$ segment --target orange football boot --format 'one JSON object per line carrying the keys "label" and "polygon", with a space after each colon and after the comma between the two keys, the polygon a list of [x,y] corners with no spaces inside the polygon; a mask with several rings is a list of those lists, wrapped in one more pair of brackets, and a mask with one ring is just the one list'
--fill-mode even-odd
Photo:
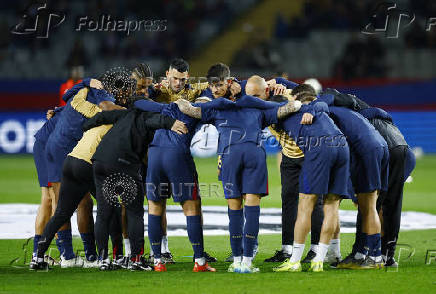
{"label": "orange football boot", "polygon": [[157,272],[165,272],[167,271],[166,266],[164,263],[159,263],[155,265],[154,266],[154,271]]}
{"label": "orange football boot", "polygon": [[196,261],[193,270],[193,272],[216,272],[216,269],[208,265],[208,263],[205,263],[205,265],[201,266]]}

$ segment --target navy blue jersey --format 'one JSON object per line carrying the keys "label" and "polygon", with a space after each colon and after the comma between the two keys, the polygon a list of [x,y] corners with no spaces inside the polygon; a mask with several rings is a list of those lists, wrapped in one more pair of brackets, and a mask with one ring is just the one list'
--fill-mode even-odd
{"label": "navy blue jersey", "polygon": [[188,133],[180,135],[170,130],[162,129],[156,130],[153,140],[149,146],[159,147],[174,148],[182,149],[183,152],[190,153],[190,144],[196,128],[199,120],[188,116],[182,113],[176,103],[164,104],[146,100],[139,100],[135,102],[135,107],[142,110],[147,111],[154,112],[158,112],[162,114],[173,118],[183,122],[188,129]]}
{"label": "navy blue jersey", "polygon": [[[63,97],[68,99],[67,103],[60,114],[56,126],[51,135],[54,137],[52,142],[56,142],[60,146],[66,147],[78,142],[81,138],[83,134],[82,125],[88,119],[71,105],[72,99],[78,92],[85,87],[85,84],[82,82],[67,91]],[[87,101],[98,106],[101,102],[106,101],[115,102],[114,97],[104,90],[99,90],[94,88],[90,88],[85,101]]]}
{"label": "navy blue jersey", "polygon": [[202,123],[211,123],[216,127],[219,133],[218,148],[218,154],[223,154],[226,148],[231,145],[251,142],[261,146],[262,130],[266,127],[277,122],[277,111],[279,106],[273,109],[263,110],[252,108],[244,108],[236,107],[226,110],[220,110],[202,106]]}
{"label": "navy blue jersey", "polygon": [[362,150],[369,146],[374,147],[387,147],[387,143],[374,127],[369,121],[360,114],[354,111],[344,107],[331,106],[333,99],[331,99],[332,95],[321,95],[320,99],[314,101],[321,101],[329,104],[330,117],[334,120],[335,123],[346,137],[352,149]]}
{"label": "navy blue jersey", "polygon": [[287,89],[294,89],[297,85],[298,87],[298,84],[294,82],[288,80],[284,78],[278,77],[279,78],[275,78],[275,80],[277,84],[281,84],[285,86],[286,86]]}
{"label": "navy blue jersey", "polygon": [[[279,122],[278,127],[284,129],[289,136],[294,139],[294,140],[304,153],[308,152],[310,148],[315,146],[324,147],[332,147],[328,144],[334,144],[338,143],[338,140],[345,140],[344,136],[328,115],[328,106],[322,102],[315,103],[317,104],[302,105],[301,109],[297,112],[292,114],[287,118]],[[311,125],[304,125],[300,124],[302,118],[305,113],[311,113],[314,117]]]}
{"label": "navy blue jersey", "polygon": [[60,107],[55,110],[55,114],[51,119],[47,120],[44,124],[37,132],[34,136],[36,140],[43,142],[47,142],[48,138],[55,128],[56,124],[60,117],[60,113],[64,107]]}

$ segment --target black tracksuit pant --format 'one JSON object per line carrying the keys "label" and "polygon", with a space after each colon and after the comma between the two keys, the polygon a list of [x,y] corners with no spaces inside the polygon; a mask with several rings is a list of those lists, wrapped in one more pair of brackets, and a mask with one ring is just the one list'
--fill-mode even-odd
{"label": "black tracksuit pant", "polygon": [[43,257],[60,227],[70,220],[74,212],[85,195],[89,192],[95,196],[95,187],[93,179],[93,173],[91,164],[83,160],[75,158],[68,155],[63,164],[63,171],[61,185],[57,207],[55,213],[50,219],[45,228],[40,241],[38,244],[38,257]]}
{"label": "black tracksuit pant", "polygon": [[141,165],[130,165],[122,163],[107,164],[99,161],[94,161],[93,164],[94,175],[96,186],[97,212],[97,217],[95,225],[95,235],[99,256],[102,260],[108,258],[108,247],[109,229],[110,221],[114,216],[119,217],[121,213],[121,208],[111,205],[104,197],[102,188],[105,180],[110,175],[121,172],[129,176],[135,181],[137,193],[134,200],[129,204],[125,205],[127,217],[128,228],[128,234],[131,246],[131,252],[133,256],[139,255],[144,244],[144,186],[141,174]]}
{"label": "black tracksuit pant", "polygon": [[[383,209],[383,228],[384,234],[382,238],[382,254],[390,257],[394,256],[400,228],[403,194],[403,190],[405,181],[415,167],[415,158],[412,152],[408,146],[397,146],[390,149],[388,191],[381,191],[378,199],[377,200],[377,210]],[[361,234],[361,226],[362,218],[360,212],[358,212],[357,224],[356,241],[358,240],[358,234]],[[353,246],[353,251],[357,250],[357,241]]]}
{"label": "black tracksuit pant", "polygon": [[[282,245],[292,245],[294,240],[294,229],[298,211],[299,187],[299,177],[303,162],[304,162],[304,157],[300,158],[291,158],[282,154],[282,161],[280,167],[282,191],[281,198],[282,196]],[[321,228],[323,220],[324,214],[323,215],[322,197],[319,197],[312,214],[311,225],[311,244],[318,244],[320,237]]]}

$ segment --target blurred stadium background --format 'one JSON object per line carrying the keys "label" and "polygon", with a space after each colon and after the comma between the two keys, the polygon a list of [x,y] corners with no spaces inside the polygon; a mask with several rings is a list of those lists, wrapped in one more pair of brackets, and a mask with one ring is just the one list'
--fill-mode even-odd
{"label": "blurred stadium background", "polygon": [[[188,60],[191,66],[190,75],[196,77],[204,76],[209,66],[218,61],[229,64],[234,76],[243,79],[255,73],[267,77],[282,76],[301,83],[305,78],[317,78],[324,87],[334,87],[342,91],[354,94],[371,104],[389,110],[411,146],[420,153],[436,153],[436,65],[436,25],[428,24],[436,15],[436,2],[429,0],[397,0],[395,9],[387,10],[393,2],[332,0],[310,1],[215,0],[155,1],[140,2],[131,0],[123,1],[19,1],[1,1],[0,10],[0,154],[31,153],[34,133],[44,120],[44,111],[58,105],[60,87],[69,77],[72,67],[83,66],[85,76],[97,76],[112,66],[133,65],[139,61],[149,62],[155,74],[156,82],[164,74],[170,59],[181,56]],[[77,30],[81,16],[97,22],[103,14],[117,20],[155,20],[164,21],[160,31],[144,31],[124,32]],[[66,17],[58,27],[53,27],[56,19],[52,18],[48,38],[40,38],[47,25],[47,12]],[[32,27],[37,16],[41,16],[35,33],[15,34],[12,30],[20,23],[20,29]],[[371,22],[373,30],[382,27],[389,16],[388,30],[365,35],[362,31]],[[47,3],[46,10],[36,10],[43,3]],[[408,17],[398,18],[402,12]]]}
{"label": "blurred stadium background", "polygon": [[[0,203],[4,205],[0,213],[0,225],[10,230],[8,220],[14,212],[7,207],[12,203],[38,204],[41,198],[32,157],[33,135],[44,122],[46,110],[58,105],[62,85],[71,77],[71,68],[83,68],[85,77],[96,77],[113,66],[134,65],[138,62],[149,62],[158,83],[173,57],[182,57],[189,61],[191,77],[203,77],[212,63],[221,62],[229,65],[233,76],[244,79],[255,73],[270,78],[281,76],[297,82],[316,77],[324,87],[334,87],[341,91],[354,94],[368,103],[388,110],[418,156],[413,183],[405,186],[404,210],[436,214],[436,42],[436,0],[395,0],[388,1],[356,0],[146,0],[73,0],[41,1],[15,0],[0,2]],[[9,260],[22,255],[24,240],[0,240],[0,282],[0,293],[25,292],[64,293],[82,291],[111,293],[116,290],[143,293],[144,287],[153,287],[153,293],[199,292],[199,285],[207,284],[209,293],[252,291],[281,292],[289,287],[289,278],[279,280],[270,265],[262,264],[263,275],[256,277],[236,277],[224,274],[213,280],[190,273],[190,264],[177,263],[165,278],[120,272],[113,276],[70,270],[64,276],[59,269],[52,270],[58,275],[29,275],[26,266],[16,266]],[[428,251],[436,243],[434,230],[401,233],[400,240],[416,248],[416,259],[405,264],[397,274],[334,272],[327,275],[300,275],[298,282],[292,284],[293,290],[325,293],[327,284],[332,289],[366,292],[377,289],[381,292],[409,292],[412,286],[416,293],[430,293],[434,286],[434,267],[424,266]],[[92,27],[77,31],[81,16],[98,23],[103,15],[110,15],[112,19],[124,21],[158,21],[164,26],[158,31],[101,31]],[[270,196],[263,200],[263,207],[279,209],[280,205],[280,179],[275,155],[268,156]],[[216,157],[195,158],[201,183],[216,183]],[[229,251],[227,236],[207,236],[205,245],[222,261]],[[257,260],[269,257],[280,244],[279,235],[260,235],[261,251]],[[171,245],[177,260],[190,262],[190,250],[186,238],[171,237]],[[341,237],[344,257],[351,245],[353,236],[344,233]],[[209,205],[226,205],[221,197],[207,197],[203,203]],[[23,217],[28,235],[33,235],[33,222]],[[355,209],[351,202],[343,202],[341,209]],[[225,272],[228,265],[217,262],[218,271]],[[18,209],[15,218],[28,214],[28,210]],[[269,153],[278,152],[270,141]],[[415,224],[426,223],[418,214]],[[97,287],[92,286],[96,280],[101,281]],[[367,289],[369,279],[372,283],[371,289]],[[180,279],[186,282],[181,288]],[[45,3],[45,8],[38,10]]]}

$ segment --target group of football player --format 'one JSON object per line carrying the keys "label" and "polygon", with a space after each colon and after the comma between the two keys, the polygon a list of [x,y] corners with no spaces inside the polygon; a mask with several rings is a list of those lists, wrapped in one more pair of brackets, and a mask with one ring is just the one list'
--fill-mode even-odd
{"label": "group of football player", "polygon": [[[47,121],[35,136],[34,155],[42,196],[35,224],[34,248],[30,270],[49,269],[50,258],[46,254],[54,237],[60,254],[60,267],[71,267],[166,271],[167,265],[174,262],[167,240],[166,200],[171,197],[181,206],[186,217],[187,231],[193,250],[194,272],[216,272],[210,264],[217,260],[204,251],[203,220],[197,172],[190,148],[193,135],[201,124],[213,124],[218,132],[218,177],[222,184],[228,210],[231,254],[228,272],[245,273],[260,272],[252,261],[257,252],[261,198],[268,195],[268,175],[264,145],[264,129],[268,127],[282,147],[280,168],[282,188],[282,248],[265,262],[282,262],[274,271],[301,272],[303,262],[310,263],[310,271],[321,272],[325,261],[332,267],[354,269],[376,269],[385,266],[398,266],[394,258],[400,224],[403,184],[415,166],[415,157],[389,114],[382,109],[371,107],[357,97],[330,89],[318,92],[308,84],[297,84],[281,77],[269,80],[255,75],[243,81],[232,78],[229,67],[222,63],[212,64],[207,73],[207,82],[189,83],[189,64],[179,57],[171,62],[162,82],[154,84],[152,70],[143,62],[132,69],[114,68],[97,79],[83,79],[62,94],[65,106],[47,112]],[[357,205],[356,239],[352,252],[342,260],[340,250],[339,204],[344,199],[352,199]],[[73,250],[70,219],[76,210],[78,227],[84,247],[84,258],[77,256]],[[148,236],[150,244],[150,257],[144,258],[144,202],[146,196],[148,207]],[[306,237],[310,231],[312,245],[306,257],[302,259]],[[92,196],[97,200],[97,212],[94,224]],[[109,236],[112,244],[112,261],[109,252]]]}

